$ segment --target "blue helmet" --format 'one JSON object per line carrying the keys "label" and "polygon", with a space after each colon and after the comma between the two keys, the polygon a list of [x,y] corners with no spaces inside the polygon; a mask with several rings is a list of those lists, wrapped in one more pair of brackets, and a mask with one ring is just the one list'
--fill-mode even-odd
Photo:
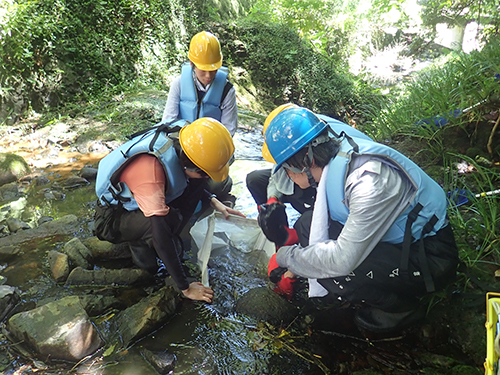
{"label": "blue helmet", "polygon": [[319,118],[311,111],[305,108],[290,108],[278,114],[270,123],[265,132],[265,138],[269,151],[277,165],[275,170],[278,170],[282,164],[317,137],[328,125]]}

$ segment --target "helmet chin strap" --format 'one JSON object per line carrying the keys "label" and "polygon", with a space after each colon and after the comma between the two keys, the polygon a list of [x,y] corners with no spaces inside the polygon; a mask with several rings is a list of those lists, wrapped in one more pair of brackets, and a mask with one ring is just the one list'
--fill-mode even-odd
{"label": "helmet chin strap", "polygon": [[313,162],[313,145],[310,143],[308,146],[308,151],[306,155],[306,158],[308,158],[308,165],[305,170],[306,175],[307,175],[310,186],[316,189],[319,186],[312,175],[310,168],[312,166]]}
{"label": "helmet chin strap", "polygon": [[316,189],[319,186],[313,177],[309,167],[308,166],[304,172],[306,173],[306,174],[308,178],[308,183],[309,181],[310,186]]}

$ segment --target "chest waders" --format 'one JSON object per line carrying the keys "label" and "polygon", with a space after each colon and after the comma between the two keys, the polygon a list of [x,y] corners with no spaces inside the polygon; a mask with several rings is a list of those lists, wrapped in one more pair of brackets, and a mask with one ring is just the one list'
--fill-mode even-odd
{"label": "chest waders", "polygon": [[[335,207],[335,211],[330,211],[331,219],[344,225],[349,214],[349,210],[343,202],[344,198],[343,186],[346,179],[332,178],[339,175],[346,176],[352,154],[369,155],[387,160],[388,164],[394,166],[411,181],[416,188],[416,195],[408,208],[398,216],[381,241],[393,244],[401,244],[400,272],[405,280],[410,281],[409,267],[410,251],[416,247],[411,245],[418,242],[418,261],[427,292],[432,292],[436,290],[432,277],[424,244],[424,237],[434,234],[446,224],[446,211],[440,203],[438,192],[442,190],[440,186],[405,156],[396,151],[372,141],[352,137],[342,132],[343,140],[338,155],[332,160],[329,170],[337,172],[331,175],[327,194],[329,207]],[[439,226],[436,230],[435,225]],[[434,212],[438,212],[437,216]]]}

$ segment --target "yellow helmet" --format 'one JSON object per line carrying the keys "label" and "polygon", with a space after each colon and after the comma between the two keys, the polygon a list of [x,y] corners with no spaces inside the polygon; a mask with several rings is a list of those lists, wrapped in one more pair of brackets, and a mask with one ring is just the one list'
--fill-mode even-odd
{"label": "yellow helmet", "polygon": [[235,150],[232,138],[228,130],[218,121],[212,118],[205,117],[196,120],[190,124],[186,125],[180,130],[179,139],[182,149],[188,158],[199,168],[209,175],[215,181],[223,181],[228,177],[229,171],[229,161]]}
{"label": "yellow helmet", "polygon": [[[298,108],[298,106],[292,103],[287,103],[277,107],[269,114],[264,123],[263,128],[263,133],[265,138],[265,132],[269,124],[276,116],[277,115],[284,110],[291,108]],[[264,137],[264,141],[262,149],[262,154],[264,159],[269,162],[276,164],[275,160],[274,159],[269,151],[267,144]]]}
{"label": "yellow helmet", "polygon": [[219,69],[222,65],[223,56],[218,38],[210,32],[202,31],[194,36],[191,40],[188,55],[189,60],[199,69],[206,71],[213,71]]}

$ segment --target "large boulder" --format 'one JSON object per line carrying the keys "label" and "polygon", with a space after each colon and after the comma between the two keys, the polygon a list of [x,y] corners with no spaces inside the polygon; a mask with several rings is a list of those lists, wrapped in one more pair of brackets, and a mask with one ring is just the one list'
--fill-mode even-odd
{"label": "large boulder", "polygon": [[49,358],[77,362],[94,352],[102,345],[102,341],[98,333],[77,296],[69,296],[34,309],[13,315],[7,322],[7,330],[18,342],[23,342],[29,347],[41,358],[45,359]]}

